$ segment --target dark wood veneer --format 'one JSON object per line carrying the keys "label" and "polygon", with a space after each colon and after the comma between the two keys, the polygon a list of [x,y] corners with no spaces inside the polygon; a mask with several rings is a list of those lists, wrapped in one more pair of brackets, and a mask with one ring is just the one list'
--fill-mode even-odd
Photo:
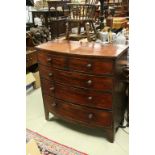
{"label": "dark wood veneer", "polygon": [[83,124],[99,127],[111,127],[112,125],[112,114],[110,111],[100,110],[95,109],[95,110],[91,108],[83,107],[73,104],[59,100],[56,99],[54,102],[56,104],[52,105],[53,98],[52,98],[48,96],[44,95],[45,100],[44,100],[46,107],[48,107],[52,112],[61,116],[63,116],[64,119],[68,119],[72,121],[79,122],[83,123]]}
{"label": "dark wood veneer", "polygon": [[51,55],[45,54],[41,52],[39,52],[37,56],[38,56],[38,63],[44,65],[51,66],[52,64],[52,60]]}
{"label": "dark wood veneer", "polygon": [[54,76],[53,70],[51,66],[50,67],[48,66],[40,65],[39,63],[39,70],[41,78],[44,78],[48,80],[53,80]]}
{"label": "dark wood veneer", "polygon": [[112,97],[111,93],[106,93],[98,92],[93,90],[87,89],[76,88],[72,87],[68,87],[60,85],[56,85],[55,83],[55,97],[62,100],[69,102],[74,103],[81,105],[83,105],[93,107],[105,109],[112,109]]}
{"label": "dark wood veneer", "polygon": [[54,87],[54,86],[53,82],[43,79],[41,79],[42,89],[43,93],[49,95],[50,96],[54,96],[54,90],[55,92]]}
{"label": "dark wood veneer", "polygon": [[77,72],[67,71],[59,70],[55,69],[54,71],[55,81],[59,83],[66,84],[72,86],[79,87],[83,87],[87,88],[100,90],[103,91],[105,90],[110,91],[113,89],[113,78],[109,77],[97,76],[86,74],[79,73]]}
{"label": "dark wood veneer", "polygon": [[113,45],[115,44],[102,45],[98,43],[82,43],[74,41],[54,40],[54,41],[43,44],[36,47],[38,55],[38,60],[41,79],[42,91],[44,103],[45,113],[45,117],[48,121],[49,117],[49,112],[50,112],[64,120],[81,124],[91,127],[102,127],[106,132],[107,137],[110,142],[114,142],[114,137],[116,130],[122,122],[124,113],[125,91],[125,87],[123,83],[120,78],[120,62],[125,60],[128,49],[128,46],[124,45]]}

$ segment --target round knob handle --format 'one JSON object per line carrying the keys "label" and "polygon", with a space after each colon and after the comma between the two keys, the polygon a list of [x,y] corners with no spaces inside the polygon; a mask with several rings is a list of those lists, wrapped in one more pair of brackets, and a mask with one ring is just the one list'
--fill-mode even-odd
{"label": "round knob handle", "polygon": [[92,83],[92,80],[88,80],[87,83],[89,85],[93,84]]}
{"label": "round knob handle", "polygon": [[53,74],[51,73],[50,73],[48,74],[50,78]]}
{"label": "round knob handle", "polygon": [[51,58],[47,58],[47,61],[50,62],[53,60]]}
{"label": "round knob handle", "polygon": [[88,118],[91,119],[92,119],[93,115],[91,112],[89,115],[88,113]]}
{"label": "round knob handle", "polygon": [[32,58],[29,59],[32,60]]}
{"label": "round knob handle", "polygon": [[56,105],[55,101],[53,104],[52,102],[52,107],[55,107]]}
{"label": "round knob handle", "polygon": [[53,87],[51,87],[50,90],[52,91],[56,88]]}
{"label": "round knob handle", "polygon": [[88,65],[87,63],[87,68],[91,68],[92,66],[93,65],[89,63]]}
{"label": "round knob handle", "polygon": [[88,100],[92,100],[92,96],[90,96],[89,95]]}

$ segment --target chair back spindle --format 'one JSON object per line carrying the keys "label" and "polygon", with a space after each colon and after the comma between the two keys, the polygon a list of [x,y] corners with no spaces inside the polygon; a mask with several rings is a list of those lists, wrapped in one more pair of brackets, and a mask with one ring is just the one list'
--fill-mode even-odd
{"label": "chair back spindle", "polygon": [[[76,23],[78,26],[78,34],[80,34],[81,28],[83,25],[85,28],[88,40],[90,41],[89,33],[90,29],[89,31],[90,26],[92,27],[96,35],[96,31],[94,25],[96,9],[97,8],[95,4],[91,4],[90,5],[90,1],[89,4],[85,3],[68,3],[67,5],[69,9],[69,15],[67,19],[66,37],[68,40],[69,36],[69,35],[71,27],[70,28],[71,23]],[[93,3],[94,0],[92,0],[92,3]]]}

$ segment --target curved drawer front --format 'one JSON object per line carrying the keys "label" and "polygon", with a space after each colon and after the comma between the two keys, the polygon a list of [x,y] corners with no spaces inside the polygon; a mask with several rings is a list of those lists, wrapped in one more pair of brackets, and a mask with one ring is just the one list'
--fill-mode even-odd
{"label": "curved drawer front", "polygon": [[93,59],[93,60],[85,58],[70,58],[69,63],[69,68],[70,70],[74,70],[80,72],[84,72],[93,74],[102,75],[106,74],[109,75],[113,74],[113,65],[112,61],[105,61],[98,59],[97,60]]}
{"label": "curved drawer front", "polygon": [[49,81],[44,79],[45,80],[41,79],[42,88],[43,94],[49,95],[52,96],[54,95],[54,91],[56,91],[54,89],[53,82]]}
{"label": "curved drawer front", "polygon": [[61,118],[66,119],[75,122],[79,122],[88,125],[103,127],[103,126],[107,127],[111,127],[112,125],[112,113],[107,111],[101,110],[95,110],[91,108],[87,108],[82,106],[79,106],[65,102],[59,100],[55,100],[53,106],[52,103],[53,103],[52,98],[48,97],[47,101],[46,99],[45,101],[47,105],[51,105],[51,107],[49,109],[51,112],[57,115],[63,117]]}
{"label": "curved drawer front", "polygon": [[44,78],[48,80],[53,80],[53,70],[51,66],[49,67],[42,65],[39,64],[39,70],[41,78]]}
{"label": "curved drawer front", "polygon": [[50,60],[52,60],[52,56],[51,55],[40,52],[39,51],[37,55],[38,57],[38,63],[45,65],[50,66],[52,65],[52,61]]}
{"label": "curved drawer front", "polygon": [[65,66],[66,58],[62,56],[57,56],[49,54],[44,54],[46,53],[39,52],[38,55],[38,62],[41,64],[48,66],[53,66],[57,68],[61,68],[61,69],[65,68]]}
{"label": "curved drawer front", "polygon": [[112,75],[113,73],[113,62],[109,60],[96,59],[86,58],[76,58],[72,56],[60,56],[49,54],[44,54],[41,52],[39,52],[38,55],[38,62],[41,64],[49,66],[52,66],[59,69],[63,69],[73,71],[88,73],[92,74],[101,75]]}
{"label": "curved drawer front", "polygon": [[63,69],[67,68],[67,58],[62,56],[52,56],[52,61],[53,67]]}
{"label": "curved drawer front", "polygon": [[104,93],[95,91],[92,91],[87,89],[83,89],[77,88],[66,86],[67,87],[60,85],[56,84],[55,87],[55,97],[62,100],[69,102],[78,104],[87,106],[111,110],[112,108],[112,94],[108,93]]}
{"label": "curved drawer front", "polygon": [[55,81],[59,83],[66,84],[72,86],[88,88],[100,90],[102,91],[103,90],[107,90],[111,91],[113,87],[113,79],[109,77],[99,77],[91,75],[83,74],[75,72],[63,71],[58,70],[54,70],[54,73]]}
{"label": "curved drawer front", "polygon": [[92,68],[93,72],[94,73],[100,75],[105,75],[103,74],[112,75],[113,73],[113,62],[111,61],[95,60],[94,59],[94,64],[93,62],[94,67]]}

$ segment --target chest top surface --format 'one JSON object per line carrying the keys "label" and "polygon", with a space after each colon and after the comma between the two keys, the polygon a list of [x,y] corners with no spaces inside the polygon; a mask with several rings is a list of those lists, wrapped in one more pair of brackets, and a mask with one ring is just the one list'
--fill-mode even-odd
{"label": "chest top surface", "polygon": [[117,57],[128,49],[128,45],[109,44],[104,44],[104,45],[99,43],[91,42],[87,42],[71,41],[63,40],[55,39],[57,40],[46,42],[48,43],[39,44],[41,45],[36,46],[36,49],[42,50],[44,51],[60,53],[76,55],[90,56],[105,57],[110,57],[115,58]]}

